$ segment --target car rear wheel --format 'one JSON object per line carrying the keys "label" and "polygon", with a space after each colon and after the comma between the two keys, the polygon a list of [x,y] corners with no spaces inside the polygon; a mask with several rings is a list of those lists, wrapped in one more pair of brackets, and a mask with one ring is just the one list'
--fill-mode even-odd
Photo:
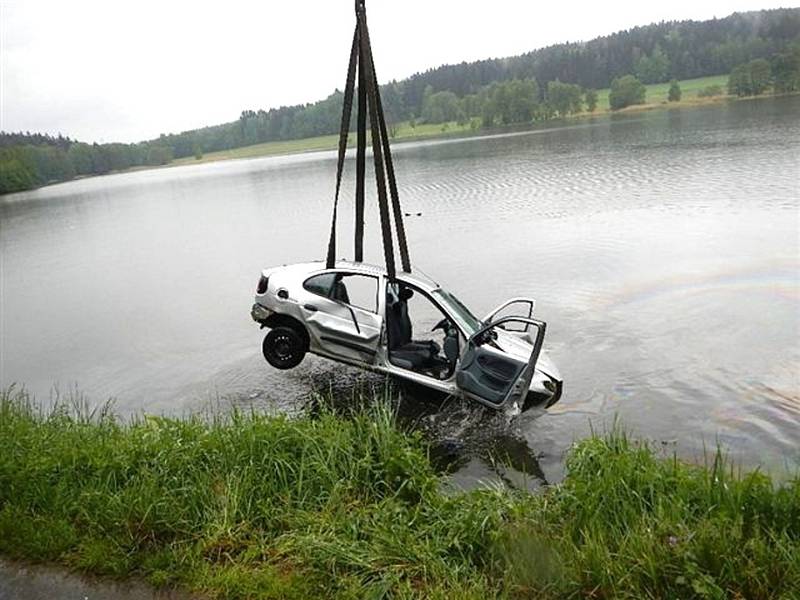
{"label": "car rear wheel", "polygon": [[306,353],[304,337],[296,329],[286,326],[278,326],[269,331],[262,344],[262,351],[265,358],[270,365],[278,369],[290,369],[298,365],[303,359]]}

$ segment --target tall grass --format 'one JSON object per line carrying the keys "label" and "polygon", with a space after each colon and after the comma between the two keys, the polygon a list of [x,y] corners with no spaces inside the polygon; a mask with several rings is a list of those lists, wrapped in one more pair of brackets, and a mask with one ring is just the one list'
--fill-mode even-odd
{"label": "tall grass", "polygon": [[796,480],[776,490],[764,474],[736,474],[719,454],[705,468],[657,458],[654,452],[617,432],[584,440],[569,454],[565,483],[536,496],[496,489],[444,495],[420,437],[400,431],[386,402],[378,402],[345,418],[324,409],[314,416],[291,419],[238,412],[209,419],[145,417],[124,424],[106,410],[94,412],[63,406],[44,412],[19,389],[0,393],[0,554],[16,558],[59,562],[80,570],[114,576],[143,575],[156,585],[174,585],[226,598],[389,597],[407,598],[572,597],[789,598],[800,586],[800,483]]}
{"label": "tall grass", "polygon": [[[647,443],[635,442],[618,429],[602,437],[594,436],[575,446],[567,460],[567,479],[547,496],[526,503],[505,533],[505,557],[522,555],[508,549],[533,545],[545,548],[549,572],[545,574],[560,595],[625,598],[797,598],[800,593],[800,482],[796,478],[783,488],[774,488],[768,476],[757,472],[739,473],[718,449],[706,465],[692,467],[674,458],[661,460]],[[530,578],[537,573],[537,565],[508,562],[519,574],[515,579],[518,590],[531,592],[542,588],[542,577]]]}

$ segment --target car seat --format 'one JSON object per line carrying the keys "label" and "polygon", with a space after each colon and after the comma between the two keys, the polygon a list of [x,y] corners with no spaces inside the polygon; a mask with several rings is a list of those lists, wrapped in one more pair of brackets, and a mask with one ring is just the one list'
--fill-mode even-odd
{"label": "car seat", "polygon": [[342,280],[343,276],[338,273],[335,277],[331,295],[333,299],[350,305],[349,297],[346,286]]}
{"label": "car seat", "polygon": [[397,299],[391,294],[387,294],[387,326],[389,338],[389,355],[391,363],[404,368],[414,370],[420,370],[432,365],[439,352],[438,344],[431,340],[425,341],[413,341],[412,336],[413,329],[408,312],[407,302],[413,295],[413,290],[407,287],[401,287]]}

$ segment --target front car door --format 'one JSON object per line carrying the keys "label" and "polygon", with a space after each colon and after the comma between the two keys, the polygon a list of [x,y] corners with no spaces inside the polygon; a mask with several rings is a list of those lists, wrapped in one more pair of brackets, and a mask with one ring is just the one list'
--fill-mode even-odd
{"label": "front car door", "polygon": [[[514,307],[522,306],[525,310],[521,313],[509,312],[506,316],[522,316],[532,320],[536,302],[534,299],[525,297],[516,297],[508,300],[498,306],[483,318],[483,323],[488,324],[503,316],[502,313]],[[518,324],[522,332],[527,332],[530,326],[526,323]]]}
{"label": "front car door", "polygon": [[380,337],[383,320],[378,313],[378,300],[379,280],[377,276],[338,270],[330,270],[310,276],[303,284],[304,295],[300,305],[311,340],[311,351],[334,358],[369,364],[374,363]]}
{"label": "front car door", "polygon": [[[544,322],[524,317],[511,316],[498,319],[484,326],[468,339],[456,375],[456,383],[459,389],[464,395],[494,408],[498,408],[514,405],[522,406],[527,395],[544,339],[546,326]],[[509,335],[503,331],[504,326],[511,323],[524,324],[533,327],[536,331],[536,337],[531,346],[530,354],[512,354],[502,349],[497,342],[499,335]]]}

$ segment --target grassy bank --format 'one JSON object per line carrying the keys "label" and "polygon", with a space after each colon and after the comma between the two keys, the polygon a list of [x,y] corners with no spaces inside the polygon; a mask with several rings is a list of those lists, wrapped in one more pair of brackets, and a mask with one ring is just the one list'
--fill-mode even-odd
{"label": "grassy bank", "polygon": [[[187,157],[173,160],[168,166],[174,166],[234,159],[239,159],[317,151],[322,150],[335,150],[338,146],[338,134],[291,140],[269,142],[204,154],[201,158]],[[415,124],[413,128],[407,120],[396,125],[395,132],[392,142],[420,140],[476,132],[469,123],[460,125],[454,122],[441,124]],[[356,140],[353,133],[348,141],[352,146]]]}
{"label": "grassy bank", "polygon": [[[338,142],[338,135],[328,135],[301,139],[270,142],[205,154],[201,158],[187,157],[174,160],[169,165],[182,165],[233,159],[238,159],[336,149]],[[675,107],[711,104],[730,99],[727,95],[702,98],[697,96],[697,92],[712,85],[719,85],[723,90],[727,90],[727,75],[722,75],[681,81],[682,99],[678,102],[667,103],[669,83],[647,85],[647,104],[631,107],[624,112],[665,107]],[[461,124],[454,122],[435,124],[415,123],[413,127],[409,121],[404,121],[395,125],[395,133],[392,142],[432,139],[457,135],[474,134],[481,130],[477,122]],[[555,125],[578,119],[611,113],[608,100],[609,88],[598,90],[598,102],[596,110],[592,113],[584,112],[548,124]]]}
{"label": "grassy bank", "polygon": [[[670,107],[712,103],[735,98],[727,95],[728,75],[720,75],[680,81],[681,94],[681,101],[669,103],[668,99],[669,83],[651,84],[646,85],[646,106],[663,105]],[[598,106],[596,112],[601,113],[610,112],[609,97],[610,88],[598,90]],[[723,91],[723,95],[703,98],[698,96],[698,92],[711,86],[719,86]]]}
{"label": "grassy bank", "polygon": [[412,598],[562,597],[625,598],[790,598],[800,587],[800,480],[775,490],[767,476],[757,473],[736,476],[719,456],[704,468],[657,456],[653,450],[618,433],[583,440],[569,453],[566,480],[543,494],[528,495],[495,489],[445,495],[420,438],[398,430],[385,403],[346,418],[327,413],[292,420],[244,413],[208,419],[144,417],[126,424],[105,413],[95,415],[64,408],[43,414],[22,392],[8,391],[0,395],[0,553],[11,558],[56,562],[104,576],[142,575],[157,585],[176,585],[213,596],[230,598],[385,597]]}
{"label": "grassy bank", "polygon": [[185,157],[173,160],[169,165],[183,165],[234,159],[252,158],[266,156],[334,149],[338,144],[338,135],[329,135],[310,138],[270,142],[204,154],[201,158]]}

